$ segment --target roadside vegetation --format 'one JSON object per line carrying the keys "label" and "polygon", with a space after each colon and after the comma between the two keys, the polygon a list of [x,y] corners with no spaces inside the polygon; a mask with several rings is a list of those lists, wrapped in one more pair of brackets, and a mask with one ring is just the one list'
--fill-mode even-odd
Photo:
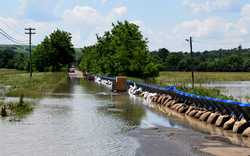
{"label": "roadside vegetation", "polygon": [[20,96],[19,102],[8,102],[0,101],[0,116],[3,117],[14,117],[15,121],[17,118],[18,120],[22,118],[23,118],[29,114],[33,111],[34,105],[33,103],[29,102],[23,100],[23,96]]}
{"label": "roadside vegetation", "polygon": [[138,26],[132,23],[126,22],[118,22],[117,24],[113,24],[112,30],[105,32],[103,36],[97,36],[97,44],[83,48],[83,55],[79,66],[83,70],[95,74],[114,76],[119,75],[133,76],[134,77],[145,78],[158,76],[159,72],[158,65],[151,55],[148,49],[147,43],[149,42],[145,39],[140,31]]}
{"label": "roadside vegetation", "polygon": [[31,80],[29,77],[29,73],[25,73],[17,71],[11,70],[8,73],[8,70],[0,70],[0,84],[4,86],[10,86],[10,88],[6,94],[6,96],[18,97],[22,95],[26,97],[31,97],[35,98],[37,97],[41,97],[54,91],[59,85],[64,83],[67,81],[67,77],[66,73],[62,72],[55,72],[33,73],[33,76]]}

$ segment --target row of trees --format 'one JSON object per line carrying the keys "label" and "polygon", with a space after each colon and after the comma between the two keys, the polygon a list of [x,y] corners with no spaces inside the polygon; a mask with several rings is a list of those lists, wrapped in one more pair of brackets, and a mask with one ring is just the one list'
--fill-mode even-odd
{"label": "row of trees", "polygon": [[15,49],[11,48],[1,48],[0,51],[0,68],[19,69],[17,70],[26,70],[28,66],[27,61],[28,56],[27,53],[24,53],[16,52]]}
{"label": "row of trees", "polygon": [[103,36],[97,36],[97,42],[95,45],[82,48],[83,53],[82,58],[80,64],[80,68],[89,72],[97,74],[108,75],[124,75],[145,78],[158,76],[159,72],[158,65],[154,59],[150,54],[147,44],[147,40],[143,38],[138,26],[127,21],[123,22],[119,22],[112,25],[112,30],[105,32]]}
{"label": "row of trees", "polygon": [[[197,71],[250,71],[250,49],[242,49],[241,46],[235,49],[223,50],[224,49],[200,52],[195,52],[192,60],[190,53],[182,52],[171,52],[164,48],[155,51],[149,52],[147,45],[148,41],[142,35],[137,25],[125,21],[112,25],[112,30],[106,32],[101,36],[97,36],[97,43],[91,46],[84,47],[80,53],[78,48],[75,53],[71,39],[72,38],[70,33],[60,30],[56,30],[48,36],[38,45],[33,49],[33,69],[41,72],[48,71],[58,71],[74,62],[78,64],[81,69],[95,74],[110,75],[124,75],[143,78],[154,77],[158,75],[159,71],[190,71],[192,68]],[[27,47],[13,46],[0,46],[0,68],[12,68],[22,70],[28,69],[28,52],[25,52]]]}
{"label": "row of trees", "polygon": [[160,70],[167,71],[190,71],[192,68],[197,71],[220,71],[231,72],[250,71],[250,49],[246,49],[238,48],[227,50],[222,50],[224,49],[210,51],[198,52],[194,53],[193,58],[192,60],[190,54],[191,53],[177,52],[170,52],[166,49],[163,48],[156,51],[151,52],[151,54],[154,58],[158,60],[160,64]]}

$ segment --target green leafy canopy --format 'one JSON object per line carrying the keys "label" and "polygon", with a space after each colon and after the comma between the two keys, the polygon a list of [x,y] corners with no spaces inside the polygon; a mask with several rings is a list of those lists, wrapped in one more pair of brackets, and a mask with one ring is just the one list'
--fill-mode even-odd
{"label": "green leafy canopy", "polygon": [[112,30],[105,32],[103,36],[97,36],[97,44],[83,48],[83,55],[80,64],[80,68],[89,72],[96,74],[102,74],[115,76],[118,75],[122,75],[138,77],[144,78],[157,76],[159,73],[158,66],[150,54],[148,48],[147,43],[148,43],[147,39],[144,39],[142,34],[139,29],[139,26],[136,25],[127,21],[122,22],[118,22],[117,24],[112,24]]}

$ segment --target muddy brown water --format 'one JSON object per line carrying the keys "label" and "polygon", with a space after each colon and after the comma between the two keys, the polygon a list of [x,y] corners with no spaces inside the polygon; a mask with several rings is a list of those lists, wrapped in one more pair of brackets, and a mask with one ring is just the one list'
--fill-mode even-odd
{"label": "muddy brown water", "polygon": [[[113,95],[110,91],[105,88],[89,82],[75,80],[59,87],[56,92],[42,99],[36,101],[36,105],[33,113],[19,122],[11,122],[6,118],[0,120],[0,155],[17,156],[25,156],[30,155],[41,156],[76,155],[108,156],[127,155],[125,156],[135,155],[136,150],[140,145],[135,138],[129,136],[127,133],[137,127],[145,128],[159,126],[182,128],[182,124],[177,124],[171,120],[143,106],[142,103],[131,98],[127,95]],[[9,98],[8,100],[13,100],[13,98]]]}
{"label": "muddy brown water", "polygon": [[[44,98],[36,100],[36,105],[33,113],[19,122],[11,122],[6,118],[0,120],[0,155],[17,156],[25,156],[29,155],[44,156],[73,155],[111,156],[124,155],[129,156],[135,155],[137,149],[140,145],[136,138],[130,137],[129,132],[137,128],[168,127],[183,129],[192,129],[204,133],[212,134],[213,139],[219,139],[214,136],[224,136],[224,141],[243,146],[249,146],[250,141],[232,133],[223,131],[211,125],[199,122],[170,110],[165,114],[153,109],[148,108],[142,98],[130,97],[127,94],[119,95],[111,93],[108,89],[90,82],[76,80],[72,80],[61,86],[52,94],[48,95]],[[15,100],[12,98],[7,98],[7,100]]]}

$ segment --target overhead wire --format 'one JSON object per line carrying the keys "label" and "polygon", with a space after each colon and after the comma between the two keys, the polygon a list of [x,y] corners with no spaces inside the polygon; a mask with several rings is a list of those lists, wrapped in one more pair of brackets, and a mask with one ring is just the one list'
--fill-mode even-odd
{"label": "overhead wire", "polygon": [[[0,18],[0,25],[1,24],[5,25],[7,30],[8,29],[9,29],[13,32],[20,35],[22,35],[24,34],[20,32],[15,29],[14,28],[11,24],[10,26],[6,21],[5,23],[3,19]],[[3,21],[2,23],[1,21],[1,19]],[[15,26],[15,28],[17,27],[19,26]]]}
{"label": "overhead wire", "polygon": [[5,31],[1,28],[0,29],[0,34],[10,41],[16,44],[20,44],[23,45],[28,44],[24,41],[22,41],[18,40],[11,36]]}
{"label": "overhead wire", "polygon": [[5,31],[1,28],[0,29],[0,33],[1,31],[4,35],[5,33],[5,36],[9,36],[7,37],[15,41],[16,42],[23,43],[27,43],[24,41],[18,40],[10,35]]}
{"label": "overhead wire", "polygon": [[14,40],[5,34],[0,31],[0,34],[10,41],[16,44],[23,44],[21,43],[20,43]]}

